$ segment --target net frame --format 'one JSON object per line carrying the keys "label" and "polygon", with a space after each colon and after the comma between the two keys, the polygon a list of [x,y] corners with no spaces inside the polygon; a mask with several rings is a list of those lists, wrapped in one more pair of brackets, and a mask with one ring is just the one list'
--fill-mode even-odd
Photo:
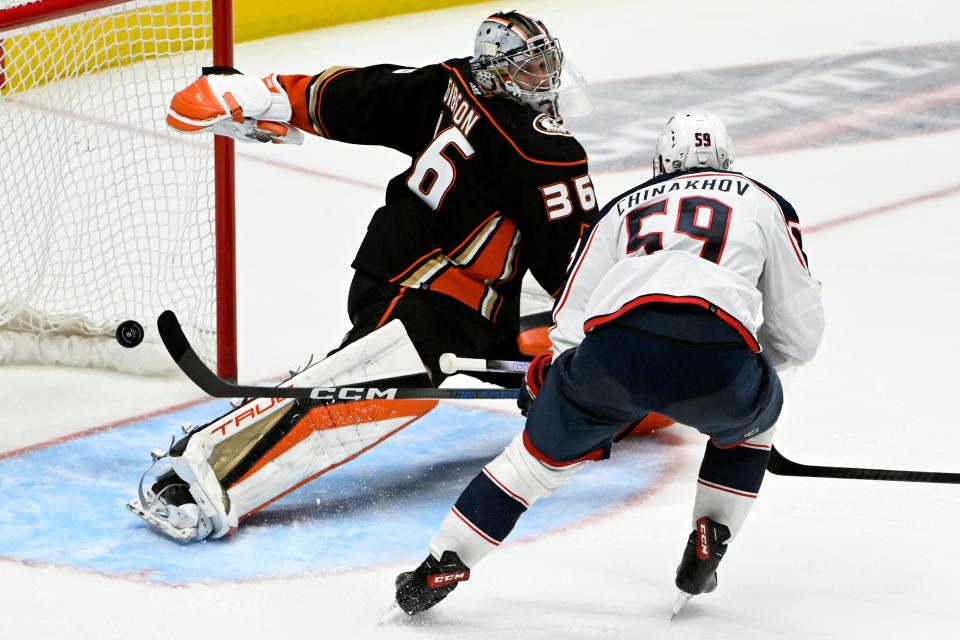
{"label": "net frame", "polygon": [[[214,265],[210,265],[215,271],[215,316],[216,338],[215,355],[217,371],[221,377],[233,380],[237,378],[237,357],[235,239],[234,157],[233,140],[216,135],[213,140]],[[83,14],[93,15],[97,10],[130,4],[132,0],[0,0],[0,34],[13,34],[28,28]],[[209,5],[211,16],[212,61],[215,66],[233,66],[233,25],[231,0],[205,0]],[[3,40],[0,38],[0,87],[4,87],[7,80]],[[59,80],[54,71],[53,77],[39,79],[36,83],[55,82]],[[168,1],[155,4],[175,4]]]}

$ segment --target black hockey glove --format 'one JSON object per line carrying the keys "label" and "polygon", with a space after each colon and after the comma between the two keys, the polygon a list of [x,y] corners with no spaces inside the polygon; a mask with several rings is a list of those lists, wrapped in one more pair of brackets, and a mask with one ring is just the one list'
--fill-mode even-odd
{"label": "black hockey glove", "polygon": [[535,357],[528,367],[524,379],[524,383],[519,390],[517,404],[523,416],[526,416],[533,401],[538,394],[552,362],[552,354],[542,354]]}

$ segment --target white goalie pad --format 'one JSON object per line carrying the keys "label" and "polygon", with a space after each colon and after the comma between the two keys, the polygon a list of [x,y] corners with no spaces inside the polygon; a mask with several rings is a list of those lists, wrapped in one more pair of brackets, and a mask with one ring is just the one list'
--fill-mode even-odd
{"label": "white goalie pad", "polygon": [[[210,537],[218,538],[237,528],[240,518],[261,508],[326,471],[345,462],[373,446],[426,413],[436,405],[437,400],[398,400],[378,399],[313,406],[296,422],[286,415],[292,411],[304,411],[293,399],[260,398],[250,400],[192,434],[179,455],[176,446],[169,462],[179,477],[185,481],[203,516],[211,521]],[[426,375],[427,371],[401,322],[395,320],[360,340],[316,363],[284,382],[282,386],[343,386],[405,376]],[[265,452],[237,478],[237,464],[257,446]],[[130,510],[155,526],[143,513],[152,509],[138,505]],[[158,526],[163,533],[182,540],[169,532]],[[193,538],[200,538],[201,526]]]}

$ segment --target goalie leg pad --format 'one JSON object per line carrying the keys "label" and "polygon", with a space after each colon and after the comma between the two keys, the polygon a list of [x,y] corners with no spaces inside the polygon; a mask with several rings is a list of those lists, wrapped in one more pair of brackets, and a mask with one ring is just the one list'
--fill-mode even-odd
{"label": "goalie leg pad", "polygon": [[[211,537],[220,537],[236,529],[241,518],[265,506],[326,471],[360,454],[428,412],[437,404],[437,400],[373,400],[325,405],[316,402],[274,398],[248,400],[229,413],[194,431],[170,450],[170,463],[177,475],[187,484],[201,514],[211,522]],[[283,384],[301,386],[338,386],[426,376],[426,370],[401,322],[394,321],[299,372]],[[158,526],[136,511],[132,502],[130,509],[154,525]]]}
{"label": "goalie leg pad", "polygon": [[254,459],[245,458],[242,466],[234,467],[223,480],[235,507],[243,517],[261,509],[302,485],[373,447],[433,409],[437,400],[366,400],[356,402],[316,406],[301,412],[302,405],[292,409],[263,440],[269,445],[254,453]]}

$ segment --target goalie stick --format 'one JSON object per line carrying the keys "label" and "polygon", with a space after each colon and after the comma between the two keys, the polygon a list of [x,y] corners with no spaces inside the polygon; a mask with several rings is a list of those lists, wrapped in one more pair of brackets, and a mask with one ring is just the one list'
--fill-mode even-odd
{"label": "goalie stick", "polygon": [[793,462],[782,455],[775,447],[771,447],[771,454],[768,461],[767,470],[776,475],[787,476],[888,481],[937,483],[960,484],[960,473],[933,472],[905,470],[893,470],[809,465]]}
{"label": "goalie stick", "polygon": [[201,360],[188,341],[174,312],[167,309],[158,316],[157,325],[161,339],[168,352],[182,372],[195,384],[210,396],[221,398],[241,398],[268,397],[309,399],[330,402],[346,402],[375,399],[515,399],[519,392],[514,389],[461,388],[436,389],[432,388],[383,388],[371,386],[343,386],[339,387],[251,386],[234,384],[220,378]]}

